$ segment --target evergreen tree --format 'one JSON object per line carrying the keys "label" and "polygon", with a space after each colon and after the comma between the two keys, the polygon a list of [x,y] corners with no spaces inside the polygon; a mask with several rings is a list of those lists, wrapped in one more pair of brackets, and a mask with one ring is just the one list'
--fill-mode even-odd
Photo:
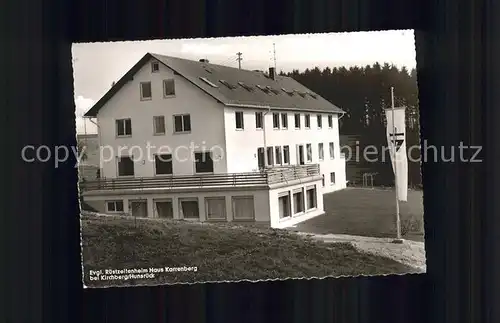
{"label": "evergreen tree", "polygon": [[[297,70],[287,73],[279,73],[293,78],[346,112],[341,120],[340,135],[359,135],[361,152],[368,145],[373,145],[379,148],[387,147],[385,109],[391,108],[391,85],[395,89],[395,106],[406,106],[407,126],[407,148],[420,144],[419,110],[418,102],[417,74],[415,69],[409,70],[405,67],[399,68],[388,63],[381,64],[377,62],[371,65],[349,67],[327,67],[323,69],[316,67],[302,71]],[[388,152],[385,156],[375,163],[371,163],[361,160],[356,167],[362,168],[364,172],[378,173],[375,179],[377,185],[393,185],[394,178]],[[420,162],[409,162],[409,185],[421,185]],[[420,153],[419,149],[414,149],[408,153],[412,154],[413,159],[417,159]]]}

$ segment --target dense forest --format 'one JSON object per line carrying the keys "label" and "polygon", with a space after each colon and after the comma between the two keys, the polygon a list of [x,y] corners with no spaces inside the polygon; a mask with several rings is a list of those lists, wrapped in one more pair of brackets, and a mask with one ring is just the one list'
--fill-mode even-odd
{"label": "dense forest", "polygon": [[[280,74],[290,76],[342,109],[347,113],[340,119],[340,136],[358,136],[359,145],[361,153],[368,144],[383,148],[387,146],[384,109],[391,107],[391,95],[390,88],[394,86],[395,107],[406,107],[406,142],[409,153],[415,162],[408,161],[408,182],[410,186],[416,187],[421,185],[420,166],[419,158],[420,150],[416,148],[410,150],[411,146],[420,145],[420,135],[417,78],[415,69],[409,70],[405,67],[399,68],[387,63],[383,64],[376,63],[362,67],[341,68],[307,69],[303,72],[295,71]],[[368,162],[362,158],[349,163],[350,168],[355,167],[365,169],[369,172],[379,174],[374,177],[375,185],[391,186],[394,182],[394,177],[387,152],[385,159],[379,158],[379,162]]]}

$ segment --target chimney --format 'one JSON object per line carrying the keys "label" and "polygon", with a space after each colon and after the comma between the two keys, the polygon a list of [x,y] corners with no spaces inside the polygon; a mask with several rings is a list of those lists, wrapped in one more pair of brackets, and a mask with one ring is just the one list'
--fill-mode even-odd
{"label": "chimney", "polygon": [[275,68],[273,67],[269,67],[269,77],[273,80],[277,79],[276,78]]}
{"label": "chimney", "polygon": [[209,63],[209,60],[207,59],[200,59],[199,62],[205,63]]}

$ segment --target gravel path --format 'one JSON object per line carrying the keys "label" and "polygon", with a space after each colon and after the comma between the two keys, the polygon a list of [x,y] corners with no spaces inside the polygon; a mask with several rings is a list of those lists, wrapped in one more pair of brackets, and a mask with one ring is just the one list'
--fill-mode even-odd
{"label": "gravel path", "polygon": [[402,244],[392,243],[393,239],[387,238],[376,238],[350,235],[334,234],[314,235],[306,233],[299,233],[297,234],[308,236],[315,239],[321,240],[327,243],[348,242],[360,250],[389,258],[415,268],[424,273],[426,272],[426,267],[425,246],[423,242],[419,242],[408,240],[404,240]]}

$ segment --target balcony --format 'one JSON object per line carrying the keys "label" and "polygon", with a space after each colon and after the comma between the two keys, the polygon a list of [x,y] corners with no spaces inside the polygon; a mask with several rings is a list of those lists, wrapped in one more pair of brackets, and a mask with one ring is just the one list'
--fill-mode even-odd
{"label": "balcony", "polygon": [[303,165],[281,166],[267,168],[259,172],[223,174],[185,175],[164,176],[137,178],[115,178],[111,179],[103,178],[95,180],[89,180],[80,182],[80,188],[81,192],[98,191],[156,189],[197,188],[222,187],[252,187],[256,186],[267,187],[273,184],[285,183],[310,177],[319,176],[319,164],[311,164],[309,165]]}

